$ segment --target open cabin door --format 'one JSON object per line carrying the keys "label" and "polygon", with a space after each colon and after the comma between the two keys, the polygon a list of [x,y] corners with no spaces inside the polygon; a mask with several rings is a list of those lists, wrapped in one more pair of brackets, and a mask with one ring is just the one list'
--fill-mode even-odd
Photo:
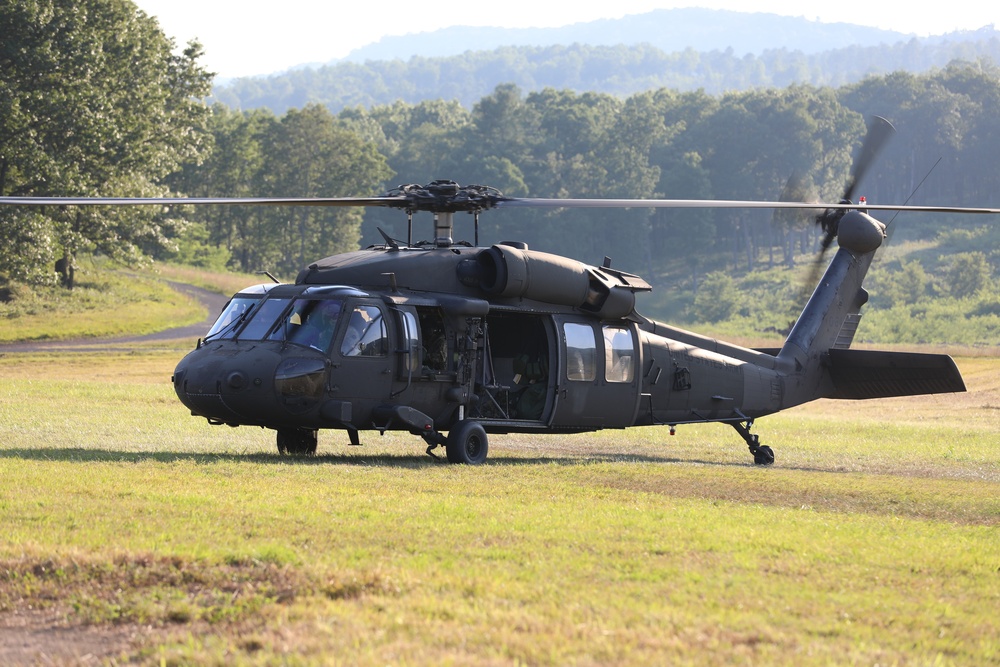
{"label": "open cabin door", "polygon": [[505,426],[532,429],[548,424],[553,406],[555,385],[551,372],[556,360],[555,348],[556,342],[551,316],[539,314],[491,311],[483,320],[479,362],[477,366],[476,392],[477,402],[470,416],[488,425]]}

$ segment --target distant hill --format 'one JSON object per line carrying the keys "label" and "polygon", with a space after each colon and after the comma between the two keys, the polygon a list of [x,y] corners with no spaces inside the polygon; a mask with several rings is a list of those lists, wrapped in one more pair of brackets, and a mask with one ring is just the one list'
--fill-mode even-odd
{"label": "distant hill", "polygon": [[[332,64],[299,68],[264,77],[241,78],[215,87],[214,99],[238,109],[269,108],[277,114],[318,102],[337,112],[346,107],[384,105],[400,100],[411,104],[430,99],[457,100],[468,108],[503,83],[514,83],[526,92],[549,87],[579,91],[599,91],[625,96],[652,89],[703,90],[712,94],[758,87],[784,87],[796,83],[837,87],[873,75],[902,70],[918,73],[945,66],[955,59],[973,61],[983,58],[1000,64],[1000,33],[991,27],[929,38],[917,38],[899,33],[846,24],[823,24],[801,18],[699,9],[659,10],[616,20],[603,20],[555,29],[517,30],[450,28],[431,33],[385,39]],[[421,53],[404,59],[388,54]]]}
{"label": "distant hill", "polygon": [[594,46],[604,46],[648,44],[665,52],[682,51],[689,48],[703,52],[732,50],[735,55],[758,54],[769,49],[785,49],[810,54],[851,45],[866,46],[893,43],[909,39],[913,35],[844,23],[822,23],[805,19],[761,13],[748,13],[697,8],[663,9],[621,18],[579,23],[556,28],[505,29],[501,28],[453,27],[412,35],[388,37],[352,52],[343,61],[362,63],[369,60],[406,60],[413,56],[432,58],[458,55],[468,51],[486,51],[508,46],[541,46],[583,44]]}

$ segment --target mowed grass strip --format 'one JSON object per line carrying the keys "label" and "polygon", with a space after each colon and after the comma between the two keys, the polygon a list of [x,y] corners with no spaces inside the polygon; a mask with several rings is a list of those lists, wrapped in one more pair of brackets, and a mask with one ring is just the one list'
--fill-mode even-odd
{"label": "mowed grass strip", "polygon": [[0,546],[0,617],[37,607],[60,613],[67,626],[151,628],[127,655],[148,662],[529,664],[996,664],[1000,659],[996,610],[1000,600],[999,469],[994,378],[1000,362],[987,359],[967,376],[973,399],[945,418],[918,397],[895,419],[891,404],[828,402],[761,421],[756,429],[779,455],[774,468],[754,468],[735,433],[723,426],[681,427],[672,439],[664,429],[637,429],[570,436],[494,436],[487,466],[449,466],[424,456],[422,442],[412,436],[365,434],[363,448],[349,448],[343,433],[322,432],[320,457],[300,460],[277,457],[271,431],[212,427],[187,415],[168,385],[176,350],[68,356],[9,355],[0,359],[0,516],[5,534]]}

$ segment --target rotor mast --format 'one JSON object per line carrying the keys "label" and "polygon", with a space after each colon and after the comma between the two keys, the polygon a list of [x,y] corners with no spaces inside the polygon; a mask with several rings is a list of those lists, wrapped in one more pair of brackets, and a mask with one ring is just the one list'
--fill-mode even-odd
{"label": "rotor mast", "polygon": [[454,214],[451,212],[434,212],[434,242],[437,247],[450,247],[453,243],[453,222]]}

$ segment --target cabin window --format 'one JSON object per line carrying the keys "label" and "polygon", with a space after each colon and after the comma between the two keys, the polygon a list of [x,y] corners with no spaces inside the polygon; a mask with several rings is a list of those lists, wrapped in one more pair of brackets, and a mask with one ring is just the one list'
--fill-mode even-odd
{"label": "cabin window", "polygon": [[614,326],[603,326],[603,333],[605,348],[605,363],[606,381],[616,383],[626,383],[631,382],[634,374],[634,349],[631,331],[627,328]]}
{"label": "cabin window", "polygon": [[348,320],[340,350],[343,356],[356,357],[381,357],[388,355],[389,345],[385,321],[381,309],[376,306],[368,305],[360,305],[355,307]]}
{"label": "cabin window", "polygon": [[593,327],[587,324],[565,323],[563,329],[566,351],[566,379],[573,381],[593,381],[596,377],[596,339]]}
{"label": "cabin window", "polygon": [[261,300],[259,297],[235,297],[226,306],[206,336],[206,340],[211,338],[222,339],[233,338],[235,331],[243,320],[247,317]]}

